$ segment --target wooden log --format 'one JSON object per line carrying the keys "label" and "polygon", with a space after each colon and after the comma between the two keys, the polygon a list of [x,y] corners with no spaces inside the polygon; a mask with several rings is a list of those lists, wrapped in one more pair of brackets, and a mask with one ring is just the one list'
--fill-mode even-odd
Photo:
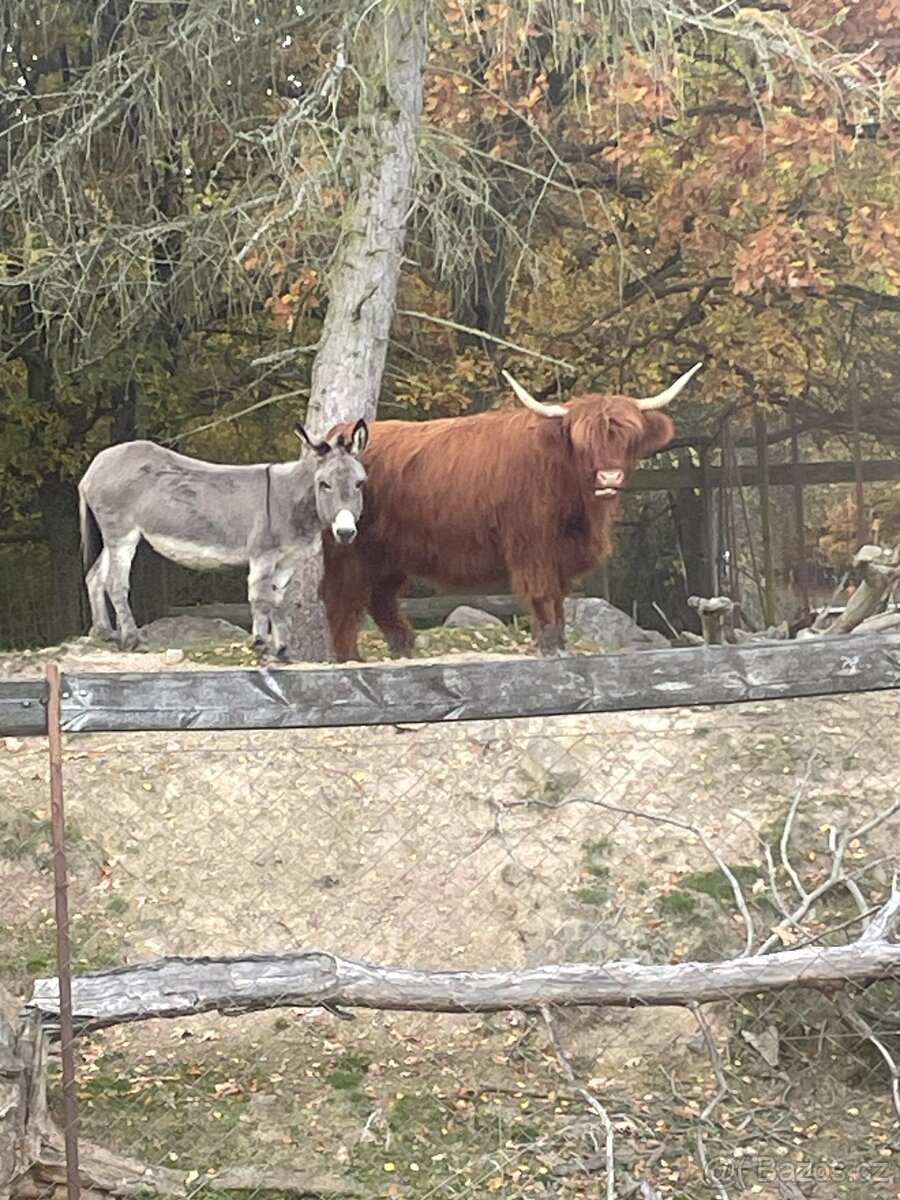
{"label": "wooden log", "polygon": [[[502,657],[344,666],[130,673],[75,673],[63,677],[62,720],[64,732],[90,732],[333,727],[563,715],[573,713],[627,711],[694,705],[715,705],[793,697],[841,694],[900,687],[900,633],[877,635],[797,641],[758,646],[722,646],[712,656],[703,648],[668,649],[604,655],[572,655],[555,658]],[[44,680],[19,682],[28,690],[30,725],[19,713],[14,728],[21,734],[40,734],[46,731],[43,708]]]}
{"label": "wooden log", "polygon": [[[163,1200],[188,1200],[197,1193],[199,1181],[193,1173],[146,1163],[121,1155],[89,1142],[81,1142],[80,1147],[80,1179],[83,1198],[86,1192],[95,1200],[109,1196],[159,1197]],[[202,1191],[223,1192],[247,1191],[253,1193],[269,1191],[295,1196],[336,1195],[363,1196],[369,1193],[357,1180],[332,1174],[316,1174],[282,1168],[261,1168],[238,1165],[202,1174]],[[22,1181],[13,1186],[11,1200],[46,1197],[54,1185],[58,1188],[66,1186],[61,1134],[55,1131],[43,1144],[39,1157],[28,1172],[28,1180],[38,1188],[33,1192],[22,1187]]]}
{"label": "wooden log", "polygon": [[857,635],[900,629],[900,611],[894,610],[869,617],[859,623],[852,632]]}
{"label": "wooden log", "polygon": [[[241,957],[169,958],[75,977],[72,984],[75,1027],[83,1033],[109,1026],[158,1018],[176,1018],[212,1011],[233,1015],[280,1007],[302,1008],[328,1006],[397,1011],[479,1013],[559,1007],[620,1007],[686,1005],[800,987],[826,989],[851,983],[900,977],[900,943],[866,934],[853,943],[833,946],[817,945],[727,960],[655,965],[626,961],[556,964],[521,970],[416,970],[355,961],[317,950]],[[30,1004],[47,1022],[59,1014],[58,983],[54,978],[36,979]]]}
{"label": "wooden log", "polygon": [[862,581],[851,597],[843,612],[826,631],[826,637],[849,633],[869,617],[873,615],[889,591],[900,578],[900,568],[889,553],[874,545],[864,545],[857,553],[853,561],[853,566],[861,568]]}

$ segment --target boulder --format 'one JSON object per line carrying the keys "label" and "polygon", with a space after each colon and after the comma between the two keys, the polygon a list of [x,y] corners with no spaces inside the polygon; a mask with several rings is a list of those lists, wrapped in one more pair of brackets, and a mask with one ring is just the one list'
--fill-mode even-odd
{"label": "boulder", "polygon": [[670,641],[658,632],[642,629],[626,614],[602,598],[586,597],[565,599],[566,630],[569,638],[596,642],[613,651],[628,649],[655,649],[669,647]]}
{"label": "boulder", "polygon": [[480,609],[466,605],[460,605],[453,609],[445,619],[443,623],[445,627],[468,628],[476,628],[492,626],[503,627],[504,623],[499,617]]}
{"label": "boulder", "polygon": [[225,641],[246,643],[248,635],[245,630],[223,619],[191,616],[162,617],[143,627],[141,632],[146,639],[146,650],[161,651],[173,648],[183,649]]}

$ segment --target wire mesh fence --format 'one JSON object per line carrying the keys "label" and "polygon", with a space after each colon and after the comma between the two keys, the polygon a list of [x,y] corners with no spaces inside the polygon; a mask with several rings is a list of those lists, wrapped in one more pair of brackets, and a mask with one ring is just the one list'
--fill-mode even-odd
{"label": "wire mesh fence", "polygon": [[[889,693],[700,709],[342,730],[69,735],[64,760],[74,968],[86,972],[168,956],[251,955],[313,947],[351,959],[430,970],[509,970],[571,962],[664,964],[742,959],[853,943],[889,895],[896,861],[900,759],[896,746],[896,699]],[[897,982],[868,979],[837,990],[766,988],[698,1007],[621,1006],[462,1014],[284,1007],[236,1017],[209,1013],[111,1027],[78,1040],[78,1083],[82,1137],[151,1166],[181,1170],[192,1193],[223,1172],[242,1190],[386,1196],[710,1196],[900,1196],[896,1058],[900,1041]],[[0,981],[17,996],[55,969],[45,747],[33,738],[0,752]],[[60,1100],[55,1066],[50,1099]]]}

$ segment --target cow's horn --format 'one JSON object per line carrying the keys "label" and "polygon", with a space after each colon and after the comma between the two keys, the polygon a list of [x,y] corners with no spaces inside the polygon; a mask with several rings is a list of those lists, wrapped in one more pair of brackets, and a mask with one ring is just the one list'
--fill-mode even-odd
{"label": "cow's horn", "polygon": [[504,369],[502,373],[520,401],[531,410],[545,417],[560,417],[566,415],[567,409],[562,405],[548,405],[539,401],[532,396]]}
{"label": "cow's horn", "polygon": [[637,399],[638,407],[643,410],[658,409],[664,407],[674,399],[698,370],[703,366],[702,362],[698,362],[665,390],[655,397]]}

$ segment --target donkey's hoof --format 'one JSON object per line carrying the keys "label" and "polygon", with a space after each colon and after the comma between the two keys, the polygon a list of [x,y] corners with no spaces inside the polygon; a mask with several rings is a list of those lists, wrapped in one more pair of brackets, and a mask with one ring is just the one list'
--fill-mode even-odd
{"label": "donkey's hoof", "polygon": [[147,638],[138,630],[124,634],[119,639],[119,649],[124,652],[130,651],[143,652],[147,650]]}
{"label": "donkey's hoof", "polygon": [[97,643],[102,644],[110,643],[116,641],[116,634],[112,627],[107,625],[95,625],[91,626],[88,635],[89,639]]}

